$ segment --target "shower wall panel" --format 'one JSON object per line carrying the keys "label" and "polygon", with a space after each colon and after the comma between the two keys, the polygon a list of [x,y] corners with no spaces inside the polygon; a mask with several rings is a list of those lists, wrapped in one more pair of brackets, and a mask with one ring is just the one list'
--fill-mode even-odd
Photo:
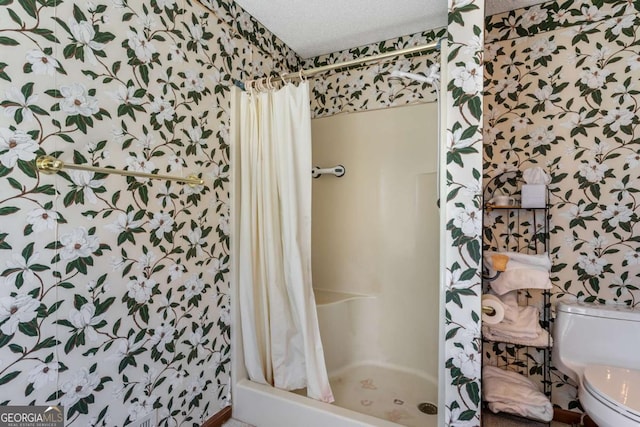
{"label": "shower wall panel", "polygon": [[[436,206],[437,103],[426,104],[359,113],[338,115],[313,121],[313,165],[323,167],[341,164],[346,167],[345,177],[323,176],[313,181],[312,246],[314,288],[375,296],[375,302],[366,305],[376,312],[370,317],[375,324],[362,330],[369,336],[364,345],[368,359],[400,366],[437,378],[438,306],[438,210]],[[337,334],[322,330],[325,346],[350,344],[330,342]]]}

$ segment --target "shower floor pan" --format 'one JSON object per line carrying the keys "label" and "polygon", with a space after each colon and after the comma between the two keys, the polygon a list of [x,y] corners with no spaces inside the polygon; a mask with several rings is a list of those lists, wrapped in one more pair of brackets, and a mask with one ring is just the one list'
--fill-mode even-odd
{"label": "shower floor pan", "polygon": [[349,366],[330,374],[330,382],[335,399],[334,405],[379,418],[409,427],[437,427],[437,415],[431,415],[423,413],[418,408],[421,403],[430,403],[437,404],[437,384],[422,376],[389,366],[384,366],[373,363],[363,363]]}

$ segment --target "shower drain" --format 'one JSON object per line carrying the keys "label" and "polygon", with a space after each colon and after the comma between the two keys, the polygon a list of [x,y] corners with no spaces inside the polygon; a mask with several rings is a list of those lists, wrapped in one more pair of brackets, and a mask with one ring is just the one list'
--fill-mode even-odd
{"label": "shower drain", "polygon": [[418,409],[422,412],[426,414],[433,415],[437,414],[437,406],[432,403],[428,402],[423,402],[418,404]]}

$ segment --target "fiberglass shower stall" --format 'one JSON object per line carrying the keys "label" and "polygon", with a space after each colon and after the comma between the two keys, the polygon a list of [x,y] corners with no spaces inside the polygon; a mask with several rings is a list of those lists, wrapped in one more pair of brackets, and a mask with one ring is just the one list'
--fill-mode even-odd
{"label": "fiberglass shower stall", "polygon": [[234,343],[234,417],[259,426],[281,426],[285,419],[315,427],[338,426],[367,426],[390,427],[399,425],[433,427],[437,425],[436,416],[419,412],[418,405],[422,403],[437,405],[439,327],[438,323],[439,213],[437,206],[437,102],[418,105],[329,117],[312,121],[313,147],[313,164],[320,166],[344,164],[347,170],[345,177],[323,176],[313,181],[312,240],[313,277],[318,317],[328,371],[336,402],[329,405],[304,397],[304,390],[292,393],[255,383],[246,379],[237,328]]}
{"label": "fiberglass shower stall", "polygon": [[323,176],[313,181],[312,238],[313,281],[325,358],[336,405],[403,425],[420,427],[436,425],[436,416],[420,412],[419,406],[436,408],[437,399],[438,298],[439,216],[437,205],[437,103],[424,104],[328,117],[312,121],[313,163],[318,166],[341,164],[347,169],[344,177]]}
{"label": "fiberglass shower stall", "polygon": [[[438,150],[442,136],[439,131],[438,103],[432,103],[333,116],[313,121],[313,165],[323,167],[345,164],[347,171],[344,177],[324,176],[313,181],[312,244],[314,290],[325,357],[336,402],[328,404],[305,398],[305,390],[290,392],[249,381],[244,364],[237,296],[232,299],[234,317],[232,366],[234,417],[260,427],[303,425],[307,427],[410,426],[435,427],[443,414],[427,415],[417,409],[436,409],[440,398],[438,378],[442,376],[442,357],[439,343],[443,339],[440,321],[443,315],[439,285],[440,234],[443,225],[437,205],[438,167],[444,161]],[[232,167],[235,182],[240,167],[232,147]],[[238,110],[234,107],[231,122],[238,123]],[[237,255],[234,251],[234,268],[237,272]],[[238,211],[234,200],[233,221]]]}

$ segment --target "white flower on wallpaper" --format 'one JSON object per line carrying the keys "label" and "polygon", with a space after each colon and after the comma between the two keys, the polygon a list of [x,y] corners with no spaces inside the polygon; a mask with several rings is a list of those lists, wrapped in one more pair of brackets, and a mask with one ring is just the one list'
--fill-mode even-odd
{"label": "white flower on wallpaper", "polygon": [[171,101],[165,99],[160,95],[151,102],[150,107],[151,112],[156,114],[156,119],[158,122],[173,121],[175,114],[175,110],[173,106]]}
{"label": "white flower on wallpaper", "polygon": [[127,284],[128,294],[127,292],[128,297],[132,298],[139,304],[146,303],[151,297],[153,292],[153,288],[157,285],[156,281],[152,279],[148,279],[142,276],[133,276]]}
{"label": "white flower on wallpaper", "polygon": [[481,235],[482,223],[482,215],[480,210],[472,206],[467,206],[457,209],[453,214],[453,225],[461,230],[464,235],[473,237]]}
{"label": "white flower on wallpaper", "polygon": [[93,96],[89,95],[85,85],[74,83],[68,86],[61,86],[60,91],[64,99],[60,103],[61,110],[70,115],[74,115],[79,114],[85,116],[91,116],[99,111],[98,100]]}
{"label": "white flower on wallpaper", "polygon": [[5,99],[2,104],[5,116],[9,117],[13,117],[17,114],[21,115],[23,120],[30,122],[34,120],[34,114],[31,109],[37,104],[39,97],[38,95],[34,94],[25,95],[21,90],[16,87],[10,87],[5,93]]}
{"label": "white flower on wallpaper", "polygon": [[104,44],[100,43],[95,40],[96,34],[93,24],[84,20],[77,22],[74,17],[68,19],[68,27],[73,38],[81,45],[85,46],[84,53],[90,63],[95,65],[98,62],[94,51],[102,51],[104,48]]}
{"label": "white flower on wallpaper", "polygon": [[84,332],[91,341],[96,341],[98,337],[96,330],[94,327],[103,323],[104,316],[95,316],[96,309],[95,305],[91,303],[83,304],[79,310],[73,309],[69,312],[68,319],[72,326]]}
{"label": "white flower on wallpaper", "polygon": [[58,369],[59,365],[58,362],[38,362],[31,370],[28,374],[27,379],[28,382],[33,384],[34,389],[38,390],[56,381],[58,374]]}
{"label": "white flower on wallpaper", "polygon": [[65,261],[72,261],[78,258],[83,258],[90,257],[99,247],[99,241],[97,237],[88,233],[87,229],[83,227],[79,227],[74,229],[70,232],[61,236],[60,239],[61,248],[60,253],[60,258]]}
{"label": "white flower on wallpaper", "polygon": [[19,160],[28,161],[35,159],[35,153],[38,148],[38,144],[29,133],[21,130],[12,130],[8,128],[0,128],[0,163],[7,168],[13,168]]}
{"label": "white flower on wallpaper", "polygon": [[59,62],[52,56],[39,49],[30,49],[26,54],[25,60],[31,65],[31,69],[35,74],[53,76],[55,75],[56,70],[59,66]]}
{"label": "white flower on wallpaper", "polygon": [[11,335],[15,334],[20,323],[27,323],[31,321],[36,317],[37,311],[41,303],[29,295],[23,295],[9,296],[0,298],[0,323],[1,321],[0,331],[6,335]]}
{"label": "white flower on wallpaper", "polygon": [[158,239],[162,239],[163,235],[172,231],[175,222],[172,216],[167,213],[161,211],[153,214],[153,218],[150,220],[149,225],[152,230],[154,230],[155,236]]}
{"label": "white flower on wallpaper", "polygon": [[529,8],[528,8],[522,13],[521,20],[520,24],[526,27],[530,27],[534,25],[537,25],[545,21],[548,17],[548,12],[540,7],[539,5],[535,5]]}
{"label": "white flower on wallpaper", "polygon": [[105,225],[105,228],[113,232],[118,234],[135,229],[140,228],[143,224],[143,220],[135,220],[135,212],[131,211],[127,213],[121,212],[116,215],[115,221],[109,224]]}
{"label": "white flower on wallpaper", "polygon": [[71,407],[80,400],[91,396],[94,391],[101,383],[100,378],[96,372],[93,372],[86,368],[82,368],[79,370],[74,372],[72,378],[61,385],[61,390],[64,394],[60,402],[64,407]]}
{"label": "white flower on wallpaper", "polygon": [[38,278],[33,268],[41,268],[37,262],[41,257],[39,252],[29,253],[29,250],[22,253],[12,253],[10,259],[5,262],[7,269],[5,275],[6,281],[15,284],[22,284],[18,287],[25,285],[30,288],[39,284]]}
{"label": "white flower on wallpaper", "polygon": [[454,78],[453,83],[455,86],[461,88],[465,94],[475,94],[482,91],[483,84],[482,77],[482,68],[474,61],[469,61],[463,65],[458,65],[454,67],[451,73]]}
{"label": "white flower on wallpaper", "polygon": [[143,417],[152,412],[154,403],[158,400],[158,396],[152,395],[150,396],[145,396],[140,398],[136,401],[130,406],[128,411],[130,420],[134,421]]}

